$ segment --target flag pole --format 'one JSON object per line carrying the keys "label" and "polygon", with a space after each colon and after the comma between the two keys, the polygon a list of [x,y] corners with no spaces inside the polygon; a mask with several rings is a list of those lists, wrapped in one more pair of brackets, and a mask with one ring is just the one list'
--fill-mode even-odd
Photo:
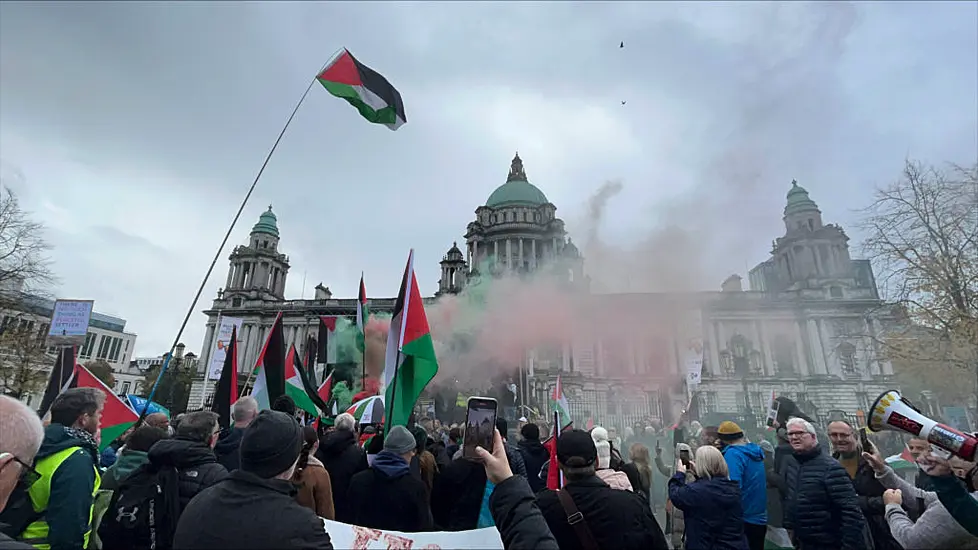
{"label": "flag pole", "polygon": [[[203,279],[189,308],[167,355],[158,377],[147,399],[151,401],[169,364],[170,358],[175,350],[205,287],[207,282],[229,239],[231,234],[259,181],[271,158],[285,134],[294,117],[316,82],[319,75],[344,49],[340,48],[332,55],[315,75],[300,98],[265,158],[249,189],[239,207]],[[134,426],[139,427],[146,416],[146,406]]]}

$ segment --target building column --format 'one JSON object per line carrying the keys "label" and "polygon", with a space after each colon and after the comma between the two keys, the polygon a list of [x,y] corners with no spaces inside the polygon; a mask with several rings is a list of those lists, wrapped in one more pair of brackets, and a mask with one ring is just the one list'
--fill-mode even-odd
{"label": "building column", "polygon": [[536,244],[537,240],[535,237],[531,242],[531,253],[532,257],[531,262],[531,268],[536,271],[537,265],[537,255]]}
{"label": "building column", "polygon": [[232,284],[234,271],[235,264],[231,264],[228,271],[226,282],[225,289],[229,288]]}
{"label": "building column", "polygon": [[521,236],[518,241],[518,249],[520,266],[521,270],[525,265],[524,254],[524,241]]}
{"label": "building column", "polygon": [[511,244],[512,242],[510,238],[506,238],[505,252],[506,256],[506,263],[507,269],[512,269],[512,248]]}
{"label": "building column", "polygon": [[565,341],[562,345],[562,356],[561,371],[566,372],[570,372],[570,362],[571,346]]}
{"label": "building column", "polygon": [[[720,359],[720,349],[719,345],[720,339],[718,327],[716,322],[711,320],[707,325],[709,328],[709,335],[708,340],[710,348],[710,360],[708,365],[704,370],[715,376],[719,375],[723,371],[719,363]],[[685,370],[685,364],[681,367]]]}
{"label": "building column", "polygon": [[551,248],[552,255],[551,259],[556,259],[558,254],[557,242],[557,238],[555,235],[552,239],[552,250]]}
{"label": "building column", "polygon": [[827,375],[832,374],[827,363],[825,353],[816,323],[815,319],[808,319],[806,322],[811,350],[811,354],[814,360],[816,370]]}
{"label": "building column", "polygon": [[797,343],[795,347],[796,359],[798,363],[798,371],[801,376],[808,376],[814,374],[813,369],[815,367],[809,368],[809,363],[806,356],[805,349],[805,340],[802,335],[800,322],[796,321],[793,323],[795,332],[795,339]]}
{"label": "building column", "polygon": [[499,243],[498,239],[493,241],[493,255],[496,263],[498,263],[499,247]]}
{"label": "building column", "polygon": [[205,336],[201,352],[202,360],[198,363],[203,365],[203,369],[205,380],[209,373],[209,367],[214,349],[214,343],[215,327],[217,320],[215,317],[213,325],[209,321],[206,327]]}

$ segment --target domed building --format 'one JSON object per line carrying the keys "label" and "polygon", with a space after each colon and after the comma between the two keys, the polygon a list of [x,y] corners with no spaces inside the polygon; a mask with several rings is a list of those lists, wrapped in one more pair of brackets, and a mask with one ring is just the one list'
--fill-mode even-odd
{"label": "domed building", "polygon": [[465,235],[466,249],[464,260],[455,242],[441,261],[442,273],[438,294],[455,293],[463,290],[467,277],[478,273],[497,274],[506,272],[531,273],[546,265],[566,270],[569,281],[583,281],[583,261],[578,250],[567,236],[563,220],[556,217],[556,208],[539,188],[529,182],[522,160],[517,152],[513,159],[505,182],[492,192],[484,205],[475,210],[476,219],[468,224]]}

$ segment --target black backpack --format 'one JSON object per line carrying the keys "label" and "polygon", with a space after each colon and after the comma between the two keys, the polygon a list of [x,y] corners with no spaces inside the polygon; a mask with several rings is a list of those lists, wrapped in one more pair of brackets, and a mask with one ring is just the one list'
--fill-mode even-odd
{"label": "black backpack", "polygon": [[0,532],[12,538],[16,539],[26,530],[29,525],[43,516],[44,512],[36,512],[28,492],[28,488],[22,476],[7,500],[6,506],[0,514]]}
{"label": "black backpack", "polygon": [[177,469],[170,467],[159,469],[147,464],[138,469],[125,479],[114,493],[98,529],[98,534],[103,550],[171,550],[180,510]]}

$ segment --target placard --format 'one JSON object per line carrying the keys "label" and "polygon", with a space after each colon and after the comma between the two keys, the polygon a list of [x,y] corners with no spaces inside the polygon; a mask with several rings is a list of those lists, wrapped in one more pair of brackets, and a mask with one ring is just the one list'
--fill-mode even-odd
{"label": "placard", "polygon": [[226,357],[226,351],[232,335],[232,329],[237,328],[238,338],[241,339],[241,328],[243,323],[243,319],[230,317],[221,317],[220,322],[215,339],[214,349],[212,352],[208,372],[208,380],[212,380],[219,379],[223,368]]}
{"label": "placard", "polygon": [[84,345],[94,304],[93,300],[66,300],[58,299],[55,303],[47,340],[47,346],[59,346]]}
{"label": "placard", "polygon": [[503,544],[497,529],[493,527],[457,532],[431,532],[405,533],[394,531],[386,531],[358,526],[323,519],[326,531],[330,536],[333,547],[356,550],[386,550],[390,549],[407,550],[417,549],[432,550],[446,549],[503,550]]}

